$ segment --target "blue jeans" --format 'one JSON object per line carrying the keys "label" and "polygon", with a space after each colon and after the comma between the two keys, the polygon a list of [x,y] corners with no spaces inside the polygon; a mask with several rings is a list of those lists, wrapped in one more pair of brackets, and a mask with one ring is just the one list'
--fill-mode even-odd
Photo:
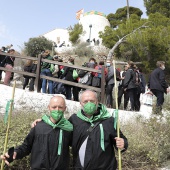
{"label": "blue jeans", "polygon": [[[43,75],[47,76],[52,77],[52,74],[50,70],[48,69],[42,69],[41,74],[42,75]],[[49,94],[53,94],[53,82],[50,80],[48,80],[48,84]],[[42,92],[45,93],[46,93],[47,80],[46,79],[42,79]]]}

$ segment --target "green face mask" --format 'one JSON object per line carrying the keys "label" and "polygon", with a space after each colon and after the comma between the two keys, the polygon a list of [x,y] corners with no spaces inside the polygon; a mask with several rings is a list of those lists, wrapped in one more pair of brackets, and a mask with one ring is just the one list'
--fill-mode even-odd
{"label": "green face mask", "polygon": [[50,113],[51,117],[55,120],[57,121],[63,117],[64,116],[64,112],[60,110],[52,110]]}
{"label": "green face mask", "polygon": [[93,115],[97,109],[97,108],[96,104],[92,103],[93,102],[89,102],[85,104],[83,108],[84,112],[89,115]]}

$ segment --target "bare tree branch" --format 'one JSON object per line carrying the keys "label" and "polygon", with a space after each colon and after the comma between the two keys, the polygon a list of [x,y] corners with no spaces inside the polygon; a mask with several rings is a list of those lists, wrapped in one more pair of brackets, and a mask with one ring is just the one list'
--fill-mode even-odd
{"label": "bare tree branch", "polygon": [[128,36],[134,33],[138,30],[142,28],[146,28],[149,27],[145,25],[149,22],[146,22],[146,23],[134,30],[130,33],[126,35],[117,41],[116,43],[109,52],[107,58],[107,59],[111,59],[114,54],[115,49],[122,43],[126,40],[123,40]]}

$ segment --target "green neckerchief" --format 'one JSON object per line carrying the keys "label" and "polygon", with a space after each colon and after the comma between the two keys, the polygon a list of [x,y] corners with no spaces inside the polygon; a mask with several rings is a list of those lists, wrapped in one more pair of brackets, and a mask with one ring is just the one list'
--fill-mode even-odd
{"label": "green neckerchief", "polygon": [[89,118],[87,117],[83,114],[82,114],[81,110],[78,111],[77,116],[81,119],[87,122],[89,122],[93,127],[93,122],[95,122],[99,121],[104,120],[111,117],[110,113],[108,112],[106,108],[103,104],[99,104],[98,108],[99,108],[100,113],[97,115],[96,116],[94,115]]}
{"label": "green neckerchief", "polygon": [[[95,116],[96,115],[89,117],[91,118],[89,118],[82,114],[81,110],[78,111],[77,116],[84,121],[88,122],[92,125],[90,126],[94,126],[93,122],[94,124],[94,122],[104,120],[111,117],[110,113],[108,112],[106,108],[103,104],[99,104],[98,108],[99,108],[100,113],[99,114]],[[102,124],[98,125],[100,126],[100,145],[103,151],[105,151],[104,142],[104,131],[103,126]]]}
{"label": "green neckerchief", "polygon": [[50,116],[48,115],[44,115],[42,118],[43,121],[49,125],[53,127],[53,129],[58,128],[56,127],[60,128],[59,138],[58,147],[58,155],[61,155],[62,143],[63,134],[63,130],[69,131],[73,131],[73,126],[68,120],[63,117],[62,117],[58,123],[56,124],[52,123],[50,119]]}
{"label": "green neckerchief", "polygon": [[73,126],[68,120],[63,117],[61,118],[57,124],[52,123],[50,119],[50,116],[48,115],[43,115],[42,120],[46,123],[53,127],[54,128],[58,127],[59,128],[66,131],[73,131]]}

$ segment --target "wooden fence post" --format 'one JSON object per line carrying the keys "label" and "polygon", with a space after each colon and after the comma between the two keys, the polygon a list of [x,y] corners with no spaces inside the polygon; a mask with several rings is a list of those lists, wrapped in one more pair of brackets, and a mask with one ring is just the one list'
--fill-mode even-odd
{"label": "wooden fence post", "polygon": [[105,104],[104,100],[105,102],[105,66],[102,66],[101,75],[102,75],[101,78],[101,103]]}
{"label": "wooden fence post", "polygon": [[37,88],[37,93],[41,92],[40,91],[40,85],[41,81],[40,80],[41,66],[41,55],[38,55],[37,65],[36,74],[36,78],[35,82],[36,80],[35,84]]}

